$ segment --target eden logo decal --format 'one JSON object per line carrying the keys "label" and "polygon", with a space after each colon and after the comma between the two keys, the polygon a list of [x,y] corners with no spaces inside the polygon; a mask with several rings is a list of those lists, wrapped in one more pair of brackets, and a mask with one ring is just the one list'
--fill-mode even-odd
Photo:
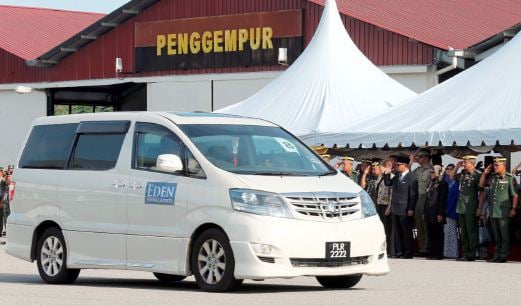
{"label": "eden logo decal", "polygon": [[174,205],[175,201],[175,196],[177,187],[177,183],[148,182],[145,191],[145,204],[153,204],[170,205]]}

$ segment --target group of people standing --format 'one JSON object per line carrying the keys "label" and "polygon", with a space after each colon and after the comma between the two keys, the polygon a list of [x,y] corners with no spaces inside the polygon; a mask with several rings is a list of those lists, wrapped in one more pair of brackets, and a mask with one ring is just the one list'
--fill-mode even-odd
{"label": "group of people standing", "polygon": [[10,214],[10,203],[9,188],[11,184],[11,177],[14,169],[14,165],[9,165],[6,171],[2,168],[4,167],[0,167],[0,236],[5,236],[6,234],[5,227],[7,223],[7,219]]}
{"label": "group of people standing", "polygon": [[[362,186],[373,199],[387,236],[387,252],[390,257],[410,259],[415,255],[431,259],[456,258],[459,260],[474,261],[479,257],[479,224],[485,222],[492,225],[495,248],[495,253],[490,262],[507,262],[510,248],[509,226],[510,220],[517,214],[518,198],[515,188],[516,181],[513,175],[506,172],[506,158],[496,157],[493,163],[481,171],[476,168],[476,156],[468,155],[455,165],[450,164],[443,168],[440,162],[432,162],[430,151],[422,149],[414,155],[399,154],[389,156],[388,160],[363,160],[358,171],[353,168],[354,158],[346,156],[336,165],[344,174]],[[414,228],[416,233],[417,253],[414,252]],[[414,163],[420,164],[412,171]]]}

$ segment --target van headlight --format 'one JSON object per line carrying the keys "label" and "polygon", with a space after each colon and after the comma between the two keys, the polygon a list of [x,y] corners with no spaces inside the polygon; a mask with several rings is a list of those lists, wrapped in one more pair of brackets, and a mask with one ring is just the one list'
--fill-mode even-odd
{"label": "van headlight", "polygon": [[247,189],[230,189],[230,195],[233,208],[238,211],[260,215],[287,218],[294,218],[284,199],[279,194]]}
{"label": "van headlight", "polygon": [[376,215],[377,213],[375,205],[373,201],[369,195],[365,190],[363,190],[359,193],[361,204],[362,214],[362,218],[365,218]]}

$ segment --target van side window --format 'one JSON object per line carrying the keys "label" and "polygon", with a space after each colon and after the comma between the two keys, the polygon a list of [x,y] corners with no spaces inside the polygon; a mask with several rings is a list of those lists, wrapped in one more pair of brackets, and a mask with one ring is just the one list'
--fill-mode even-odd
{"label": "van side window", "polygon": [[108,170],[114,168],[117,162],[122,146],[126,134],[130,125],[130,121],[99,121],[97,122],[81,122],[76,131],[77,137],[70,161],[69,166],[70,169],[92,170]]}
{"label": "van side window", "polygon": [[33,127],[21,157],[19,164],[19,168],[50,169],[64,169],[66,165],[78,125],[76,122],[72,124],[41,125]]}
{"label": "van side window", "polygon": [[71,161],[70,169],[97,170],[107,170],[115,167],[125,136],[124,134],[111,135],[95,134],[81,134],[78,138],[74,152]]}
{"label": "van side window", "polygon": [[172,131],[160,125],[149,123],[142,123],[138,122],[136,124],[134,140],[134,155],[132,168],[144,170],[156,170],[156,162],[159,155],[166,154],[174,154],[182,158],[181,151],[181,141]]}

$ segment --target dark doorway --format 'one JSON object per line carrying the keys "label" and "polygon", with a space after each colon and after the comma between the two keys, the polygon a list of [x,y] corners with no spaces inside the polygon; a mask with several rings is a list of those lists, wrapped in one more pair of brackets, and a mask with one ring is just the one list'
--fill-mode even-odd
{"label": "dark doorway", "polygon": [[60,88],[56,88],[48,89],[47,110],[47,115],[51,116],[58,115],[85,113],[125,111],[147,111],[147,97],[146,84],[140,83],[124,83],[122,84],[78,87]]}

